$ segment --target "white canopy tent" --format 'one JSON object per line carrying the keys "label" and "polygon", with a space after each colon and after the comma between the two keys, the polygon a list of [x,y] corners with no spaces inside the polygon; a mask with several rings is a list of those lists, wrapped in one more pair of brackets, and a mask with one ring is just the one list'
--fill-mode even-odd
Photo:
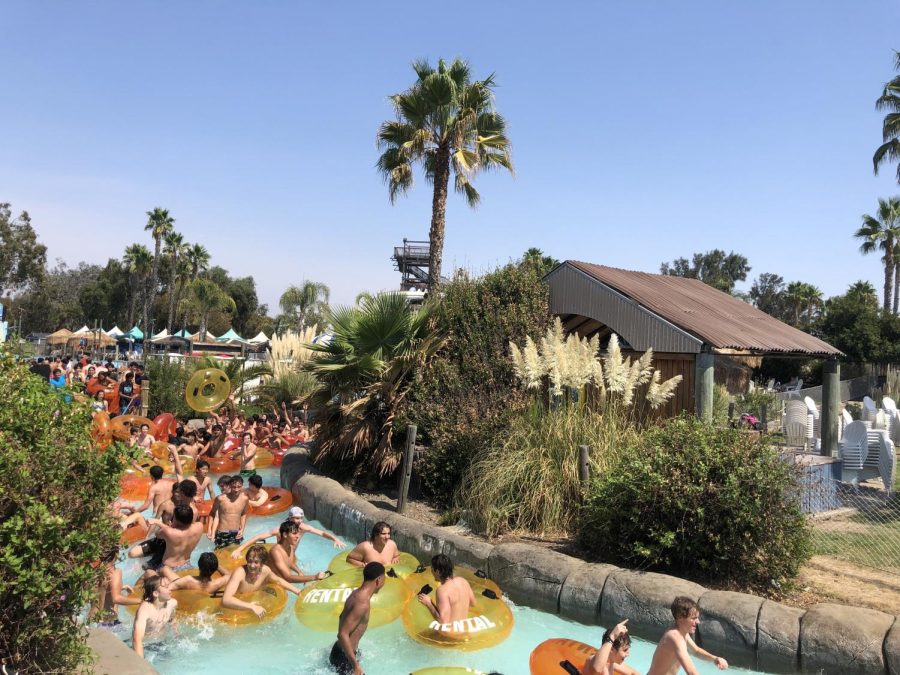
{"label": "white canopy tent", "polygon": [[117,325],[108,331],[104,331],[107,335],[114,338],[118,338],[124,335],[124,333]]}
{"label": "white canopy tent", "polygon": [[255,336],[247,341],[251,344],[262,344],[270,342],[270,338],[265,335],[263,331],[261,331]]}

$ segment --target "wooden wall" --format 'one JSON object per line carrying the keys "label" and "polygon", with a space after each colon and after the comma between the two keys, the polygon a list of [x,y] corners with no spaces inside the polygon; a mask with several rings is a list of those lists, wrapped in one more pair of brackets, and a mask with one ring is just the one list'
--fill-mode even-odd
{"label": "wooden wall", "polygon": [[[695,375],[695,362],[693,354],[675,353],[653,353],[653,365],[660,373],[660,380],[664,381],[680,374],[683,379],[676,389],[673,397],[665,404],[655,411],[643,410],[641,412],[654,418],[665,418],[677,416],[683,412],[693,413],[695,409],[694,391]],[[627,352],[623,350],[623,354],[637,360],[643,354],[635,352]],[[638,401],[645,401],[646,385],[634,400]]]}

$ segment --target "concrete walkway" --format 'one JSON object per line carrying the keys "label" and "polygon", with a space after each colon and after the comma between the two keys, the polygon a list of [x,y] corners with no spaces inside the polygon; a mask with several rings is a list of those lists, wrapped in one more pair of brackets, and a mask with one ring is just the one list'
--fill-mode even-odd
{"label": "concrete walkway", "polygon": [[117,637],[108,631],[94,627],[90,632],[88,639],[88,644],[97,656],[93,671],[95,675],[158,675],[158,671],[142,658],[139,657]]}

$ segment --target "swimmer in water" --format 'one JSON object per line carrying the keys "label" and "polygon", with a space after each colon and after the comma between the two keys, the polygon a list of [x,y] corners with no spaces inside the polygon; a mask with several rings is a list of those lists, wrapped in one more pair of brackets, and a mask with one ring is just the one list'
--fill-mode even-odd
{"label": "swimmer in water", "polygon": [[690,651],[699,658],[713,663],[720,670],[728,669],[728,663],[723,657],[715,656],[698,646],[691,637],[695,632],[700,620],[699,607],[695,601],[685,596],[675,597],[671,607],[674,623],[662,636],[654,653],[650,668],[647,675],[675,675],[682,667],[687,675],[699,675],[691,658]]}
{"label": "swimmer in water", "polygon": [[385,566],[389,566],[398,563],[400,559],[400,553],[395,543],[391,538],[392,532],[390,525],[383,521],[378,521],[373,527],[370,540],[362,542],[355,547],[346,557],[347,562],[357,567],[362,567],[371,562],[378,562]]}
{"label": "swimmer in water", "polygon": [[280,586],[287,591],[299,595],[301,591],[274,573],[265,563],[268,553],[263,545],[254,545],[248,552],[246,558],[246,564],[238,568],[232,573],[224,590],[222,601],[223,607],[251,611],[259,618],[265,617],[266,609],[259,605],[241,600],[235,596],[239,594],[247,594],[258,590],[268,583],[273,583]]}
{"label": "swimmer in water", "polygon": [[624,664],[624,660],[629,656],[631,640],[626,628],[627,618],[612,628],[605,631],[602,637],[601,646],[591,659],[586,662],[580,675],[639,675],[638,671]]}
{"label": "swimmer in water", "polygon": [[454,576],[453,564],[450,558],[442,553],[433,557],[431,563],[432,573],[440,584],[436,590],[436,603],[432,601],[428,594],[419,594],[416,599],[426,607],[438,623],[445,624],[463,620],[468,617],[469,608],[475,606],[475,598],[471,587],[466,579]]}
{"label": "swimmer in water", "polygon": [[152,577],[144,580],[144,593],[143,600],[138,608],[133,627],[132,636],[133,648],[139,657],[144,657],[144,637],[155,637],[160,635],[167,626],[173,624],[177,600],[171,597],[169,587],[169,580],[163,577]]}
{"label": "swimmer in water", "polygon": [[330,664],[334,667],[339,675],[365,675],[358,660],[358,649],[359,643],[368,626],[370,613],[372,596],[380,591],[385,582],[385,567],[377,562],[370,562],[363,569],[363,584],[348,596],[340,616],[337,640],[333,646],[329,659]]}

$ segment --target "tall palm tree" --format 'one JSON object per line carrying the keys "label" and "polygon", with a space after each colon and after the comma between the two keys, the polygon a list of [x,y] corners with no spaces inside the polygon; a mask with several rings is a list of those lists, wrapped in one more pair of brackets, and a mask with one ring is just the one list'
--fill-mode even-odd
{"label": "tall palm tree", "polygon": [[469,64],[457,58],[450,65],[440,59],[435,70],[424,59],[411,64],[418,79],[404,92],[390,97],[397,116],[397,120],[382,122],[377,135],[377,146],[383,151],[376,165],[388,184],[390,200],[393,204],[398,195],[406,193],[413,184],[413,163],[422,164],[426,181],[433,185],[432,214],[429,236],[430,245],[429,286],[433,288],[441,283],[442,256],[445,234],[446,204],[451,166],[454,174],[454,188],[474,208],[481,198],[471,181],[479,171],[503,168],[513,173],[510,142],[506,135],[506,121],[493,107],[494,75],[473,82]]}
{"label": "tall palm tree", "polygon": [[900,198],[892,197],[887,200],[879,199],[879,207],[876,216],[862,214],[862,226],[855,232],[854,236],[862,241],[859,252],[866,254],[879,250],[883,251],[882,261],[884,265],[883,309],[886,314],[892,310],[893,277],[895,269],[894,250],[897,243],[900,239]]}
{"label": "tall palm tree", "polygon": [[141,295],[141,289],[146,290],[146,281],[149,277],[152,270],[152,255],[148,248],[142,244],[136,243],[126,247],[123,257],[123,263],[129,275],[129,287],[130,285],[128,315],[127,322],[129,327],[134,325],[136,304]]}
{"label": "tall palm tree", "polygon": [[209,315],[214,309],[226,312],[233,312],[236,308],[235,301],[213,281],[201,277],[192,282],[188,288],[188,296],[182,301],[183,309],[189,314],[193,314],[199,318],[199,337],[201,342],[205,342]]}
{"label": "tall palm tree", "polygon": [[341,307],[332,314],[332,340],[308,346],[315,354],[303,367],[316,376],[319,386],[311,397],[312,405],[317,406],[314,461],[352,463],[357,472],[367,471],[383,476],[397,468],[399,454],[392,448],[392,434],[396,417],[417,373],[426,367],[446,340],[438,328],[430,304],[415,312],[410,309],[404,295],[399,293],[381,293],[359,307]]}
{"label": "tall palm tree", "polygon": [[176,288],[179,276],[179,267],[182,257],[187,249],[187,245],[182,234],[173,231],[166,235],[165,240],[165,252],[169,257],[170,263],[170,275],[168,287],[169,305],[166,328],[171,332],[174,332],[174,325],[176,301]]}
{"label": "tall palm tree", "polygon": [[[178,296],[178,307],[181,303],[181,298],[185,282],[192,282],[198,279],[200,274],[208,269],[210,259],[210,255],[207,249],[201,244],[193,244],[188,247],[184,255],[185,261],[189,264],[190,268],[188,276],[179,283]],[[185,311],[182,323],[182,328],[186,328],[188,321],[188,312]]]}
{"label": "tall palm tree", "polygon": [[150,290],[145,296],[143,309],[144,329],[147,333],[149,338],[153,331],[150,309],[156,294],[158,285],[159,265],[162,242],[167,235],[172,232],[175,220],[170,215],[167,209],[158,207],[146,213],[148,220],[145,226],[145,231],[150,231],[155,244],[151,278]]}
{"label": "tall palm tree", "polygon": [[[876,101],[876,109],[888,111],[883,121],[883,142],[874,153],[873,158],[874,171],[877,176],[880,165],[887,160],[892,162],[900,159],[900,74],[885,84],[882,94]],[[900,70],[900,52],[895,52],[895,70]],[[898,164],[897,174],[898,182],[900,182],[900,164]]]}
{"label": "tall palm tree", "polygon": [[805,303],[806,319],[807,326],[811,325],[815,317],[816,310],[822,306],[824,299],[822,291],[817,287],[811,284],[804,284],[803,295]]}
{"label": "tall palm tree", "polygon": [[791,282],[785,290],[784,295],[785,300],[789,303],[793,310],[793,325],[798,328],[801,324],[800,316],[805,303],[807,294],[806,289],[807,284],[803,282]]}
{"label": "tall palm tree", "polygon": [[279,300],[279,305],[284,315],[281,324],[288,328],[298,330],[315,325],[323,327],[327,321],[329,313],[328,303],[330,296],[330,290],[327,285],[323,283],[306,280],[299,286],[289,286],[281,296]]}

